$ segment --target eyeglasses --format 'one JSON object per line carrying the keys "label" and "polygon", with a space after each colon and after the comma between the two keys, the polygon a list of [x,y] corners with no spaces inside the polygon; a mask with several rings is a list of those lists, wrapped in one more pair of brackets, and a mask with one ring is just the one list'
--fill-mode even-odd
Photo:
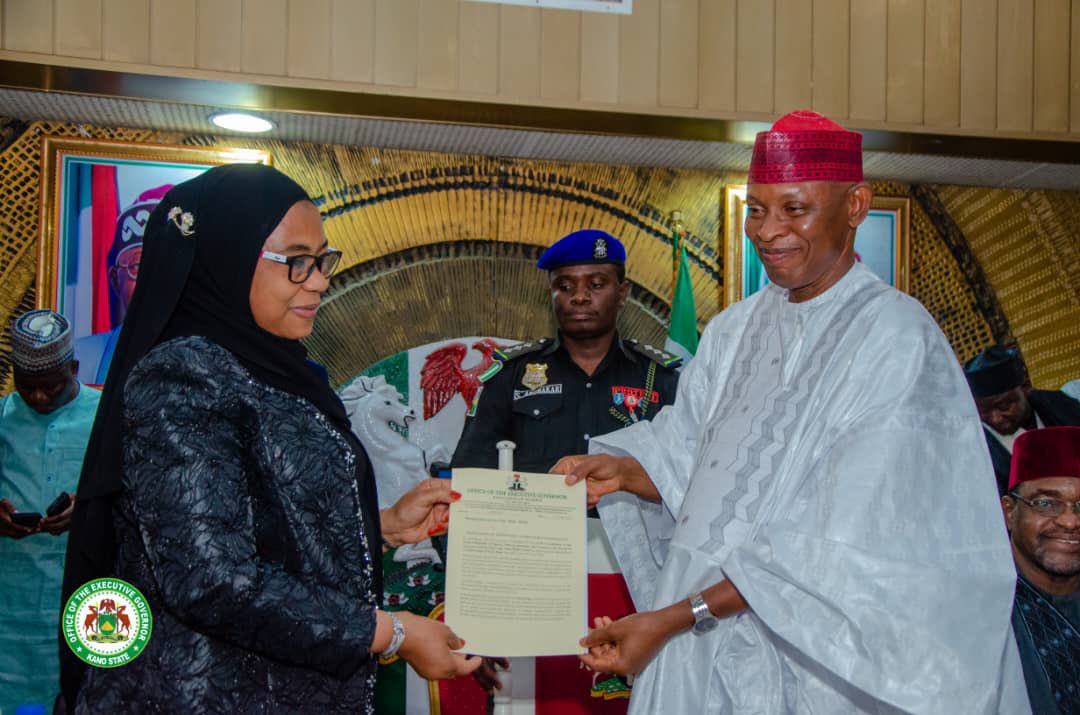
{"label": "eyeglasses", "polygon": [[134,261],[126,264],[117,263],[115,267],[119,270],[122,270],[127,273],[128,277],[132,280],[137,280],[140,265],[140,261]]}
{"label": "eyeglasses", "polygon": [[1074,514],[1080,516],[1080,501],[1070,502],[1051,497],[1039,497],[1033,500],[1025,498],[1014,491],[1009,491],[1008,495],[1019,501],[1023,502],[1039,515],[1050,518],[1061,516],[1070,504]]}
{"label": "eyeglasses", "polygon": [[287,256],[269,251],[262,251],[260,257],[279,263],[286,264],[289,268],[289,281],[298,284],[304,283],[311,275],[313,271],[317,268],[324,277],[329,278],[333,275],[339,265],[342,254],[340,250],[330,249],[325,253],[318,256],[305,254],[303,255]]}

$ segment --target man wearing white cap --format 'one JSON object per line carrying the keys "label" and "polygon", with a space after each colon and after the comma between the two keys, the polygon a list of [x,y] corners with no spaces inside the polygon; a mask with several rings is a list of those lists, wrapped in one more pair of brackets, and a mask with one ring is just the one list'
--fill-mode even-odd
{"label": "man wearing white cap", "polygon": [[0,560],[3,576],[0,580],[0,696],[0,710],[11,713],[21,704],[43,704],[50,707],[59,690],[57,643],[60,591],[74,492],[101,393],[81,387],[75,376],[79,365],[73,358],[72,333],[67,319],[51,310],[35,310],[18,317],[11,327],[12,361],[16,392],[0,399]]}
{"label": "man wearing white cap", "polygon": [[766,288],[721,313],[707,326],[694,359],[682,374],[675,402],[653,419],[590,441],[591,456],[569,458],[556,467],[571,482],[587,478],[590,502],[604,495],[599,511],[640,613],[615,621],[603,618],[585,640],[585,664],[602,671],[640,673],[631,701],[632,713],[1023,713],[1028,711],[1016,647],[1009,625],[1013,585],[1009,546],[995,514],[995,493],[978,417],[948,341],[918,302],[888,286],[854,258],[854,233],[870,208],[872,189],[863,180],[860,136],[813,112],[794,112],[757,137],[750,168],[745,229],[771,280]]}

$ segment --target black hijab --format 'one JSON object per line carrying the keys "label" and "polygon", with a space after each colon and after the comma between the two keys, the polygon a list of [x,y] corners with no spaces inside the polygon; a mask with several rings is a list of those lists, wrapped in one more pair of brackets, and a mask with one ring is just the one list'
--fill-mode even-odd
{"label": "black hijab", "polygon": [[[381,541],[374,481],[364,450],[351,431],[345,408],[299,341],[274,336],[257,325],[250,310],[250,286],[264,242],[294,204],[311,199],[292,179],[272,168],[254,163],[218,166],[171,189],[150,215],[145,233],[139,276],[107,377],[86,452],[70,532],[63,587],[63,600],[88,580],[113,574],[116,549],[111,503],[122,488],[123,388],[134,366],[156,345],[179,336],[203,336],[230,351],[258,381],[307,400],[329,420],[358,456],[357,476],[362,497],[363,526],[374,551]],[[81,662],[61,643],[62,687],[71,710],[82,672]]]}

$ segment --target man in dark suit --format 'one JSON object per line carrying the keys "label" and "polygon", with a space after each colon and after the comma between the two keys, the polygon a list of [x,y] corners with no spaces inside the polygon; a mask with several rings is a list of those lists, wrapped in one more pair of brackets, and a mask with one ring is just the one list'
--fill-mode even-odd
{"label": "man in dark suit", "polygon": [[1032,388],[1017,349],[996,345],[979,353],[965,365],[964,371],[975,399],[982,422],[1000,493],[1006,494],[1009,477],[1013,443],[1018,436],[1028,430],[1049,426],[1080,426],[1080,403],[1062,391],[1037,390]]}

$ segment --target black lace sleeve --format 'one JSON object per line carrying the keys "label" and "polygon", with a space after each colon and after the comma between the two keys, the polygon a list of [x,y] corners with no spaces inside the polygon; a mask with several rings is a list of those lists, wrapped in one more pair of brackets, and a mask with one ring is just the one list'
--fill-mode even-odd
{"label": "black lace sleeve", "polygon": [[345,679],[368,660],[375,623],[374,607],[324,584],[311,584],[260,558],[256,550],[252,501],[247,485],[251,479],[247,440],[255,417],[224,378],[220,363],[191,351],[175,357],[165,351],[148,355],[133,373],[125,388],[125,465],[124,486],[156,587],[165,608],[187,627],[287,664],[310,668]]}

